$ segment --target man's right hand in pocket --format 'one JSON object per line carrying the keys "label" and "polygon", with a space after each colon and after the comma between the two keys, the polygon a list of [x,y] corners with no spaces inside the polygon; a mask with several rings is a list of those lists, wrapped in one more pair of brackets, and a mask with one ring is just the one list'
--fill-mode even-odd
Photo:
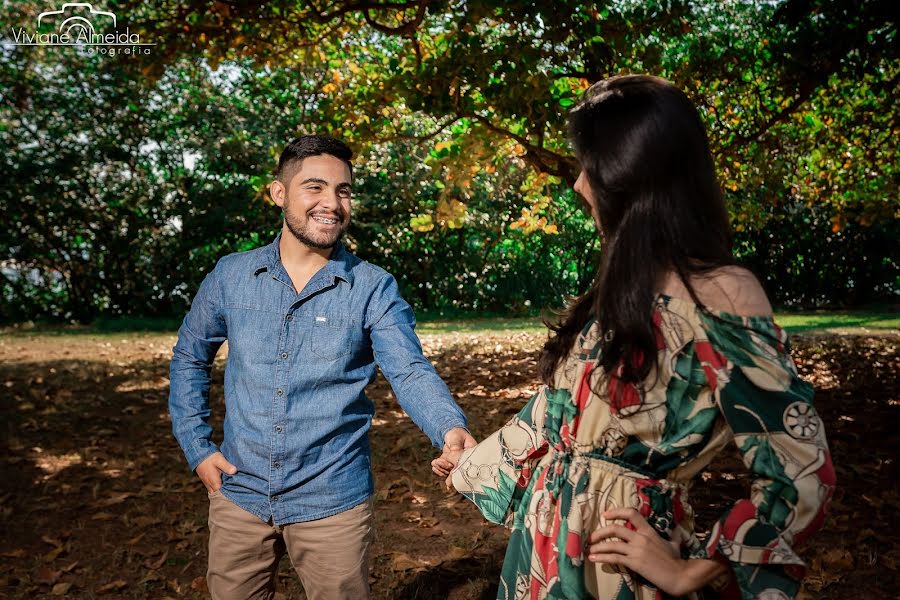
{"label": "man's right hand in pocket", "polygon": [[218,490],[222,484],[222,473],[226,473],[232,475],[237,472],[237,468],[227,460],[221,452],[216,452],[208,457],[199,464],[195,470],[198,476],[201,480],[210,494]]}

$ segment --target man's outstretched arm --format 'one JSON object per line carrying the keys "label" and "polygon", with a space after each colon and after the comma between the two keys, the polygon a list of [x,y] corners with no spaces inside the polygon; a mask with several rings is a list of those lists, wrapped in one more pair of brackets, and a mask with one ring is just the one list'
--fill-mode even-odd
{"label": "man's outstretched arm", "polygon": [[462,449],[476,445],[468,431],[466,417],[454,400],[449,390],[428,359],[424,356],[420,342],[415,333],[415,318],[410,306],[401,296],[394,276],[386,275],[379,283],[369,308],[368,318],[371,340],[376,362],[391,385],[402,408],[429,438],[434,446],[444,451],[443,456],[458,456]]}

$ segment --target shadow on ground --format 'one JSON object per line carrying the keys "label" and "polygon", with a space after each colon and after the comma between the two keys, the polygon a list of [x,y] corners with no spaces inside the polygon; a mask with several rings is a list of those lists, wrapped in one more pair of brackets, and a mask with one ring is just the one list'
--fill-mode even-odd
{"label": "shadow on ground", "polygon": [[[174,337],[147,335],[136,338],[81,338],[12,337],[0,343],[0,405],[3,482],[0,503],[0,589],[6,598],[28,598],[48,596],[89,597],[104,594],[124,598],[205,597],[207,496],[193,474],[189,472],[171,435],[166,409],[168,358]],[[798,336],[794,345],[799,370],[817,387],[817,406],[825,421],[838,475],[838,488],[827,525],[803,554],[810,564],[804,597],[828,599],[870,597],[900,588],[900,548],[893,536],[900,526],[897,456],[900,452],[897,336]],[[494,598],[507,535],[502,528],[486,524],[468,502],[446,492],[431,475],[428,462],[436,452],[400,410],[381,377],[368,391],[378,410],[372,436],[376,489],[376,538],[371,574],[374,599]],[[537,387],[535,361],[543,336],[523,332],[426,336],[425,347],[470,417],[474,435],[481,438],[509,419]],[[719,456],[692,495],[701,530],[748,490],[750,482],[735,452]],[[279,569],[280,598],[303,598],[302,589],[286,559]],[[213,425],[219,429],[223,410],[221,361],[214,370]]]}

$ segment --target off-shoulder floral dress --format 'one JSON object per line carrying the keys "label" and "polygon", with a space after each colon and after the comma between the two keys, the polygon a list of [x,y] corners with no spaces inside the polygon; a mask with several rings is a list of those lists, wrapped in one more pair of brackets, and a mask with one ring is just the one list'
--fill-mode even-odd
{"label": "off-shoulder floral dress", "polygon": [[[686,540],[684,557],[711,558],[731,564],[730,573],[714,584],[717,597],[766,600],[791,599],[798,593],[805,566],[793,549],[820,527],[836,480],[821,420],[812,404],[813,387],[799,377],[790,355],[787,335],[769,316],[743,317],[724,312],[709,315],[689,301],[658,294],[652,315],[658,348],[658,369],[647,377],[646,389],[621,382],[614,372],[607,376],[598,364],[600,332],[596,321],[587,323],[567,359],[557,369],[552,386],[544,386],[503,427],[463,454],[451,479],[456,489],[475,503],[489,521],[505,524],[512,530],[502,570],[498,599],[536,599],[656,600],[670,597],[630,570],[586,561],[585,546],[589,533],[606,522],[600,513],[614,507],[635,507],[666,540],[678,527]],[[737,501],[717,520],[703,545],[694,532],[694,517],[688,498],[691,481],[732,439],[755,477],[749,498]]]}

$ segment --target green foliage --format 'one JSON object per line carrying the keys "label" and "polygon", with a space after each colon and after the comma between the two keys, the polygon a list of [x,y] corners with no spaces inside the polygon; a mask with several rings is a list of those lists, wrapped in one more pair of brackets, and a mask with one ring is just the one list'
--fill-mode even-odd
{"label": "green foliage", "polygon": [[[265,244],[279,228],[279,213],[265,194],[278,153],[289,139],[301,133],[327,133],[347,139],[360,153],[351,247],[360,255],[395,272],[417,309],[531,312],[586,289],[599,251],[596,235],[569,188],[578,172],[565,140],[565,114],[591,82],[627,71],[656,73],[679,84],[702,108],[738,239],[738,254],[763,277],[776,303],[795,305],[849,304],[895,299],[898,292],[897,96],[900,86],[895,24],[888,1],[788,0],[775,3],[655,1],[575,2],[409,2],[389,8],[367,2],[297,2],[237,3],[197,0],[175,3],[141,3],[131,0],[112,4],[131,29],[158,44],[150,57],[93,55],[70,48],[3,46],[0,50],[0,140],[11,150],[0,158],[0,216],[9,226],[1,241],[0,320],[11,321],[42,317],[87,321],[99,315],[177,316],[218,256]],[[46,6],[31,0],[0,7],[0,22],[27,27]]]}
{"label": "green foliage", "polygon": [[[409,141],[373,146],[360,167],[354,212],[355,225],[351,232],[351,248],[360,256],[400,275],[406,297],[419,308],[456,310],[528,312],[547,305],[556,305],[562,297],[583,291],[592,277],[597,258],[597,236],[570,189],[547,181],[543,195],[557,199],[542,210],[560,227],[556,233],[528,232],[512,227],[533,204],[519,191],[532,172],[512,161],[499,165],[489,173],[481,169],[460,186],[438,162]],[[449,204],[459,196],[467,199],[465,216],[453,214]]]}
{"label": "green foliage", "polygon": [[770,297],[782,306],[805,307],[840,304],[847,306],[870,304],[892,298],[900,287],[900,251],[896,242],[900,237],[900,221],[894,220],[865,225],[855,220],[849,220],[840,227],[827,207],[806,205],[796,202],[772,210],[763,229],[739,231],[735,243],[735,252],[741,261],[759,276]]}

